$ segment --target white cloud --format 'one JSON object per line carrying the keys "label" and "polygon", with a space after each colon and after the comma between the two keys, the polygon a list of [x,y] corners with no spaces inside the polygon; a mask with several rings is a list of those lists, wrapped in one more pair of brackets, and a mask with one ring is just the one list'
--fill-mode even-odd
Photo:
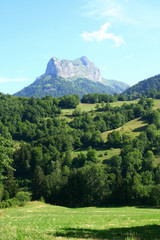
{"label": "white cloud", "polygon": [[0,77],[0,83],[4,83],[15,82],[21,82],[29,80],[28,78],[12,78]]}
{"label": "white cloud", "polygon": [[89,41],[94,41],[94,40],[98,42],[100,42],[106,39],[110,39],[114,41],[116,47],[120,46],[120,44],[124,43],[124,41],[122,37],[120,36],[116,36],[116,35],[112,33],[108,33],[107,31],[110,26],[110,23],[107,22],[103,25],[102,25],[98,31],[94,31],[90,33],[85,31],[81,35],[84,40]]}

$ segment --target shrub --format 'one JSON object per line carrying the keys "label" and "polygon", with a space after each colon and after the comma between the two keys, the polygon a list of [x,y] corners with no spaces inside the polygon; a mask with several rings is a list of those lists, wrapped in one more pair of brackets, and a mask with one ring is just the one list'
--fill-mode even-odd
{"label": "shrub", "polygon": [[18,204],[17,200],[14,198],[10,199],[9,199],[5,201],[4,200],[1,202],[0,203],[0,208],[5,208],[17,206]]}
{"label": "shrub", "polygon": [[28,192],[21,191],[17,193],[15,199],[16,197],[17,202],[18,200],[18,205],[20,206],[24,206],[25,204],[31,200],[31,194]]}
{"label": "shrub", "polygon": [[43,203],[45,203],[45,200],[43,196],[41,196],[40,201]]}

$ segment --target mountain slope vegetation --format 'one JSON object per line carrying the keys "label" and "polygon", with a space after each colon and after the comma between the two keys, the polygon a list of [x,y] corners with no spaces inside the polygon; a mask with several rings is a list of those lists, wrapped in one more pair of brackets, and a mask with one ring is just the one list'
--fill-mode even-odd
{"label": "mountain slope vegetation", "polygon": [[65,95],[78,94],[81,98],[84,94],[91,93],[103,93],[112,94],[115,92],[117,92],[113,86],[105,85],[103,83],[97,82],[82,78],[79,78],[74,81],[70,81],[60,77],[54,77],[51,75],[42,75],[41,77],[37,78],[35,82],[34,82],[30,85],[22,90],[13,95],[16,95],[14,96],[31,97],[45,97],[46,95],[50,95],[53,97],[60,97]]}
{"label": "mountain slope vegetation", "polygon": [[139,96],[143,96],[156,97],[154,96],[158,95],[157,98],[160,98],[160,93],[159,95],[160,87],[160,75],[156,75],[156,76],[151,77],[136,84],[124,91],[123,94],[127,95],[131,95],[136,98],[141,97]]}
{"label": "mountain slope vegetation", "polygon": [[114,92],[117,93],[121,93],[130,87],[128,84],[120,81],[114,80],[109,80],[102,78],[102,83],[106,85],[107,86],[112,86],[110,87],[114,88]]}

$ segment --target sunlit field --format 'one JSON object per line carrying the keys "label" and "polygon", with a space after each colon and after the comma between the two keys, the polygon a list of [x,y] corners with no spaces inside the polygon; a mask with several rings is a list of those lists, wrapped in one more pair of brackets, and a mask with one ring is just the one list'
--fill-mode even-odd
{"label": "sunlit field", "polygon": [[33,202],[26,206],[21,208],[16,208],[0,211],[0,239],[4,240],[13,239],[63,239],[134,239],[160,239],[160,209],[148,208],[124,207],[102,208],[95,207],[83,208],[76,208],[74,209],[56,206],[53,206],[38,202]]}

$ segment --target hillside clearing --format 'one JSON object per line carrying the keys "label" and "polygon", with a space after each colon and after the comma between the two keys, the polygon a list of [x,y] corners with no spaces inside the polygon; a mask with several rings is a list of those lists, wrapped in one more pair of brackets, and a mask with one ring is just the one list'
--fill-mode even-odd
{"label": "hillside clearing", "polygon": [[[81,109],[82,112],[88,112],[92,110],[96,110],[95,109],[96,104],[89,104],[81,103],[76,107],[80,109]],[[62,115],[65,116],[63,115],[67,116],[71,116],[73,111],[75,110],[73,109],[62,109]]]}
{"label": "hillside clearing", "polygon": [[160,99],[154,99],[154,105],[153,109],[155,109],[160,108]]}
{"label": "hillside clearing", "polygon": [[102,133],[102,137],[105,142],[109,133],[115,130],[117,131],[118,129],[122,134],[124,133],[129,134],[133,137],[134,137],[138,136],[141,132],[145,130],[145,129],[148,124],[142,120],[140,119],[142,118],[137,118],[135,119],[130,121],[126,123],[122,126],[116,129],[115,129],[108,131]]}
{"label": "hillside clearing", "polygon": [[[109,149],[103,149],[105,150],[101,149],[96,149],[96,154],[98,158],[100,161],[101,162],[102,162],[109,159],[113,156],[115,155],[119,155],[120,153],[120,148],[113,148]],[[77,155],[81,153],[86,154],[87,154],[87,150],[84,150],[80,151],[76,151],[72,152],[72,157],[74,157],[72,158],[77,157]]]}

